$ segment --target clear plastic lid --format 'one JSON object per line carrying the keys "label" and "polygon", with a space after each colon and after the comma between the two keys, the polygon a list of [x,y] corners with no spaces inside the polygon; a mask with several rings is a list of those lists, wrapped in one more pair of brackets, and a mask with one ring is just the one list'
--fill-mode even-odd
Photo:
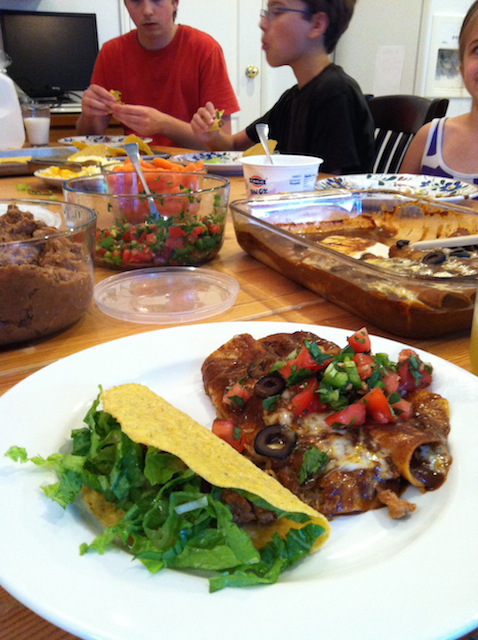
{"label": "clear plastic lid", "polygon": [[239,285],[237,281],[226,275],[214,271],[196,267],[161,267],[124,272],[110,277],[97,284],[94,291],[94,299],[99,309],[105,314],[120,320],[145,324],[172,324],[198,321],[220,314],[232,306],[239,292]]}

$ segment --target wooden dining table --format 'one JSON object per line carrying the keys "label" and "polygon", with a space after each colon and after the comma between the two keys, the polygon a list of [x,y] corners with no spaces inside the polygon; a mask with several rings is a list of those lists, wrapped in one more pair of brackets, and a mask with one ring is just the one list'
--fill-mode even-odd
{"label": "wooden dining table", "polygon": [[[227,311],[202,322],[269,321],[299,323],[303,325],[321,325],[346,329],[352,332],[364,326],[364,321],[359,317],[328,301],[246,254],[237,243],[232,222],[229,218],[226,225],[224,244],[218,256],[206,267],[232,277],[239,283],[240,289],[236,301]],[[0,348],[0,396],[30,375],[64,357],[90,347],[116,339],[172,326],[165,324],[159,325],[131,323],[104,315],[93,301],[84,316],[72,326],[56,335],[29,343]],[[60,629],[37,615],[0,587],[0,640],[73,640],[77,637]],[[438,338],[426,339],[401,339],[367,322],[367,327],[370,333],[408,343],[445,359],[469,371],[470,367],[469,352],[470,330],[464,331]],[[63,200],[61,190],[50,193],[40,179],[30,175],[0,177],[0,198],[32,197],[42,199],[57,198]],[[244,178],[239,175],[230,175],[230,202],[246,198]],[[106,268],[96,267],[95,272],[96,284],[116,273]],[[477,631],[462,637],[478,639]],[[19,191],[19,185],[26,185],[30,191]]]}

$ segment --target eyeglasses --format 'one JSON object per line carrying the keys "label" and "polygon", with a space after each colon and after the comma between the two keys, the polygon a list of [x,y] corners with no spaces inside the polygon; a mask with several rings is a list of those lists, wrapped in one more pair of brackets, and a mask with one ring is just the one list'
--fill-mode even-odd
{"label": "eyeglasses", "polygon": [[280,15],[284,12],[294,12],[311,15],[314,13],[308,10],[301,10],[297,9],[287,8],[274,7],[274,8],[266,10],[260,10],[260,16],[261,20],[264,19],[270,22],[276,19]]}

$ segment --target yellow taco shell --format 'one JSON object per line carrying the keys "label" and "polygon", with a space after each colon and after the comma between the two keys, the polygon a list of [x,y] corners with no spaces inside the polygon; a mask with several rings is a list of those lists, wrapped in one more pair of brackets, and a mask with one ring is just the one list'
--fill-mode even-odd
{"label": "yellow taco shell", "polygon": [[[324,516],[303,502],[271,476],[265,473],[221,439],[143,385],[132,383],[115,387],[101,394],[103,409],[117,420],[125,434],[134,442],[153,447],[177,456],[193,471],[211,484],[221,488],[238,489],[247,491],[263,499],[273,506],[284,511],[309,515],[311,521],[323,527],[324,533],[316,540],[312,552],[316,550],[326,542],[330,532],[329,523]],[[276,522],[273,528],[261,529],[259,527],[248,530],[256,547],[260,547],[268,541],[275,530],[283,537],[290,528],[299,528],[305,525],[282,519]]]}

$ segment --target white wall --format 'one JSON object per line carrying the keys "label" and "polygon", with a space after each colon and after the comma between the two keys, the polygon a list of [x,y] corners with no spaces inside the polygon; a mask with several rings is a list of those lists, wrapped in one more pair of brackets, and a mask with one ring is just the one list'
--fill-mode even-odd
{"label": "white wall", "polygon": [[383,47],[400,47],[404,56],[399,93],[413,94],[422,8],[422,0],[358,0],[350,26],[340,40],[336,49],[335,62],[344,67],[345,71],[358,81],[364,94],[377,94],[375,87],[377,83],[376,72],[377,57]]}
{"label": "white wall", "polygon": [[[397,93],[425,95],[425,77],[430,48],[430,33],[433,15],[449,15],[464,16],[473,0],[358,0],[350,26],[338,44],[335,59],[348,73],[358,81],[364,93],[383,95],[384,91],[376,90],[381,85],[377,70],[380,60],[380,54],[384,47],[394,47],[403,52],[403,68]],[[467,98],[451,98],[448,110],[450,116],[469,111],[471,100]],[[381,73],[397,74],[397,70],[384,68]],[[387,78],[382,78],[384,86]]]}
{"label": "white wall", "polygon": [[99,43],[100,47],[106,41],[120,34],[120,29],[118,0],[11,0],[0,0],[0,9],[12,9],[28,11],[43,11],[62,12],[85,13],[96,13],[97,17],[98,33]]}

